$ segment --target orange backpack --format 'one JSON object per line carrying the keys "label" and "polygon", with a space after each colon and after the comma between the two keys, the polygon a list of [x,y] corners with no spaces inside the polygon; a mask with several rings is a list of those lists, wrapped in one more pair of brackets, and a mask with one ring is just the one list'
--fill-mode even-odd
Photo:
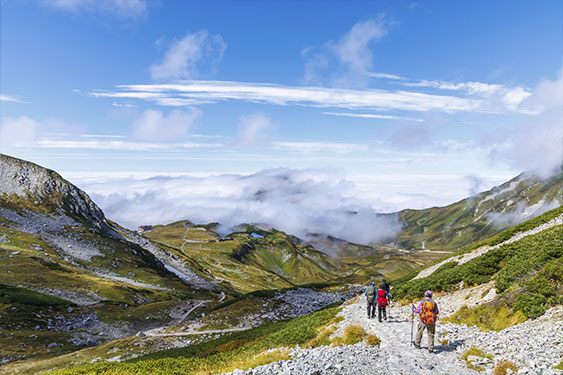
{"label": "orange backpack", "polygon": [[421,312],[420,310],[420,315],[419,315],[422,322],[427,325],[432,325],[436,323],[437,319],[436,308],[436,304],[433,300],[427,299],[422,302]]}

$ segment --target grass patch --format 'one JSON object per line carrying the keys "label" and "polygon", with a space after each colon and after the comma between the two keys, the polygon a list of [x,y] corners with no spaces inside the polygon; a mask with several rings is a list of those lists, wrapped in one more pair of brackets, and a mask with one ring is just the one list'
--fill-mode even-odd
{"label": "grass patch", "polygon": [[508,360],[504,360],[496,365],[493,371],[493,375],[507,375],[507,370],[509,369],[513,371],[513,373],[517,373],[518,369],[518,367],[512,362]]}
{"label": "grass patch", "polygon": [[563,360],[562,362],[555,366],[554,369],[563,370]]}
{"label": "grass patch", "polygon": [[345,345],[352,345],[357,343],[363,341],[367,334],[362,326],[356,325],[349,325],[344,331],[342,338],[342,343]]}
{"label": "grass patch", "polygon": [[0,284],[0,300],[3,304],[18,303],[27,305],[48,307],[51,306],[57,308],[59,307],[74,306],[71,302],[52,296],[32,291],[24,288]]}
{"label": "grass patch", "polygon": [[501,304],[494,306],[487,304],[483,304],[473,308],[470,308],[464,304],[455,314],[443,320],[458,324],[465,324],[471,326],[476,326],[484,330],[489,330],[500,331],[506,328],[523,322],[527,320],[527,318],[522,312],[518,310],[514,312],[509,309],[506,304]]}
{"label": "grass patch", "polygon": [[365,339],[366,345],[371,346],[379,346],[381,342],[380,338],[374,334],[369,334],[371,335],[367,335]]}
{"label": "grass patch", "polygon": [[484,353],[481,349],[474,347],[472,347],[464,353],[461,357],[462,359],[466,361],[466,363],[467,367],[473,369],[477,371],[483,371],[484,369],[483,367],[475,366],[469,358],[471,356],[475,356],[483,358],[487,358],[492,361],[493,357],[492,356]]}

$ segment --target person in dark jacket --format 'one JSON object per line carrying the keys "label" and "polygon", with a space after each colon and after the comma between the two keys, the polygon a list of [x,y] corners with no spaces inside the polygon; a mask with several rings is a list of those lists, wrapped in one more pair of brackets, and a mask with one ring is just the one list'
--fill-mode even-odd
{"label": "person in dark jacket", "polygon": [[369,285],[366,289],[364,295],[366,296],[367,304],[367,311],[368,319],[372,319],[375,318],[376,302],[377,289],[375,287],[375,283],[371,281]]}
{"label": "person in dark jacket", "polygon": [[390,291],[390,287],[389,283],[387,283],[385,279],[382,279],[381,286],[379,287],[383,286],[383,288],[387,293],[390,297],[392,297]]}

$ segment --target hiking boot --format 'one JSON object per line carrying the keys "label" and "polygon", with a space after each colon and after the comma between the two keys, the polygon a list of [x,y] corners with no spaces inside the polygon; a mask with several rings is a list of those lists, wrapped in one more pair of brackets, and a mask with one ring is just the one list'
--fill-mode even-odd
{"label": "hiking boot", "polygon": [[421,349],[420,345],[418,345],[415,343],[413,343],[414,347],[417,349]]}
{"label": "hiking boot", "polygon": [[435,353],[434,349],[430,349],[427,351],[431,354]]}
{"label": "hiking boot", "polygon": [[387,320],[387,318],[388,317],[384,316],[384,320]]}

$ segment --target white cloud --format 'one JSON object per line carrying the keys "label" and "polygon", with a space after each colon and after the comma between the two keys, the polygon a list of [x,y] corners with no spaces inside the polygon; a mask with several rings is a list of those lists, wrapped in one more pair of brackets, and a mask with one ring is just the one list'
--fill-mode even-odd
{"label": "white cloud", "polygon": [[220,34],[211,35],[206,30],[191,34],[188,34],[180,40],[174,43],[167,51],[161,63],[154,65],[149,68],[152,78],[156,80],[175,79],[181,78],[186,79],[198,78],[203,73],[201,68],[206,68],[213,72],[216,66],[222,59],[226,44]]}
{"label": "white cloud", "polygon": [[181,110],[173,110],[167,116],[161,111],[151,109],[144,111],[142,115],[133,123],[133,137],[138,140],[157,141],[170,141],[185,137],[196,119],[200,118],[201,111],[195,108],[191,108],[190,112],[186,112]]}
{"label": "white cloud", "polygon": [[327,152],[341,154],[347,154],[349,153],[366,151],[369,149],[369,145],[359,144],[325,142],[277,142],[274,146],[275,149],[302,153],[307,154],[317,152]]}
{"label": "white cloud", "polygon": [[401,116],[387,115],[378,114],[362,113],[358,113],[336,112],[323,112],[324,115],[341,116],[347,117],[364,118],[384,119],[389,120],[407,120],[411,121],[420,122],[425,121],[422,119],[405,117]]}
{"label": "white cloud", "polygon": [[182,219],[188,219],[198,223],[221,222],[226,229],[242,222],[264,223],[304,238],[310,232],[330,234],[355,242],[368,243],[393,237],[400,227],[395,217],[379,217],[375,206],[378,202],[364,200],[359,196],[356,185],[337,172],[329,170],[307,169],[303,170],[271,169],[248,175],[227,174],[204,177],[155,177],[143,180],[105,178],[96,182],[91,179],[76,182],[100,205],[108,217],[132,229],[141,224],[167,223]]}
{"label": "white cloud", "polygon": [[191,149],[216,148],[222,147],[222,144],[207,144],[187,142],[177,143],[160,143],[140,142],[124,141],[102,140],[93,140],[89,141],[75,140],[40,139],[34,143],[41,148],[60,149],[81,149],[104,150],[148,151],[173,151]]}
{"label": "white cloud", "polygon": [[16,118],[8,118],[4,120],[0,126],[0,146],[5,147],[16,147],[23,146],[35,141],[40,136],[40,124],[27,116],[23,116]]}
{"label": "white cloud", "polygon": [[372,72],[367,74],[367,75],[371,77],[380,79],[399,80],[406,80],[406,78],[396,75],[385,73]]}
{"label": "white cloud", "polygon": [[270,143],[271,133],[276,127],[268,116],[262,113],[256,113],[239,117],[238,136],[236,143],[237,146],[263,146]]}
{"label": "white cloud", "polygon": [[381,39],[388,32],[382,15],[375,19],[370,19],[354,24],[351,29],[336,41],[328,41],[317,51],[313,48],[309,47],[303,50],[302,54],[305,59],[305,72],[304,81],[309,84],[311,83],[328,82],[332,85],[341,86],[365,86],[365,79],[373,65],[373,61],[371,47],[373,43]]}
{"label": "white cloud", "polygon": [[27,104],[28,102],[22,100],[16,97],[7,95],[0,95],[0,101],[18,103]]}
{"label": "white cloud", "polygon": [[382,21],[382,16],[377,20],[372,19],[365,21],[356,23],[349,32],[344,35],[337,43],[330,43],[331,48],[342,64],[346,65],[351,72],[366,75],[372,66],[372,53],[369,46],[374,42],[380,40],[387,32]]}
{"label": "white cloud", "polygon": [[442,90],[463,92],[469,95],[488,99],[493,104],[499,109],[506,109],[515,112],[530,113],[518,107],[522,102],[532,94],[529,90],[519,86],[513,87],[509,87],[504,85],[470,81],[471,82],[462,82],[454,83],[445,81],[427,80],[413,82],[400,82],[401,85],[411,87],[423,87],[434,88]]}
{"label": "white cloud", "polygon": [[492,161],[506,163],[520,170],[537,170],[546,176],[556,171],[560,171],[563,164],[563,80],[561,76],[555,80],[548,80],[541,82],[530,96],[520,103],[519,108],[536,114],[521,120],[506,130],[498,132],[492,141],[497,143],[495,150],[491,154]]}
{"label": "white cloud", "polygon": [[49,7],[73,13],[90,12],[102,13],[126,19],[128,18],[135,19],[145,15],[147,7],[147,2],[144,0],[41,0],[42,4]]}
{"label": "white cloud", "polygon": [[124,103],[112,102],[112,106],[115,107],[121,107],[128,108],[137,107],[137,105],[128,103]]}
{"label": "white cloud", "polygon": [[422,111],[437,110],[447,112],[488,112],[493,109],[488,102],[478,98],[470,98],[448,95],[440,95],[416,92],[373,89],[366,89],[362,90],[319,87],[295,87],[269,84],[216,81],[188,81],[177,84],[122,85],[116,86],[119,91],[113,92],[94,91],[89,94],[95,97],[125,98],[149,100],[160,104],[164,100],[177,100],[179,105],[185,105],[184,100],[191,104],[198,101],[205,102],[228,101],[234,100],[281,105],[295,105],[319,107],[373,110],[391,110]]}

